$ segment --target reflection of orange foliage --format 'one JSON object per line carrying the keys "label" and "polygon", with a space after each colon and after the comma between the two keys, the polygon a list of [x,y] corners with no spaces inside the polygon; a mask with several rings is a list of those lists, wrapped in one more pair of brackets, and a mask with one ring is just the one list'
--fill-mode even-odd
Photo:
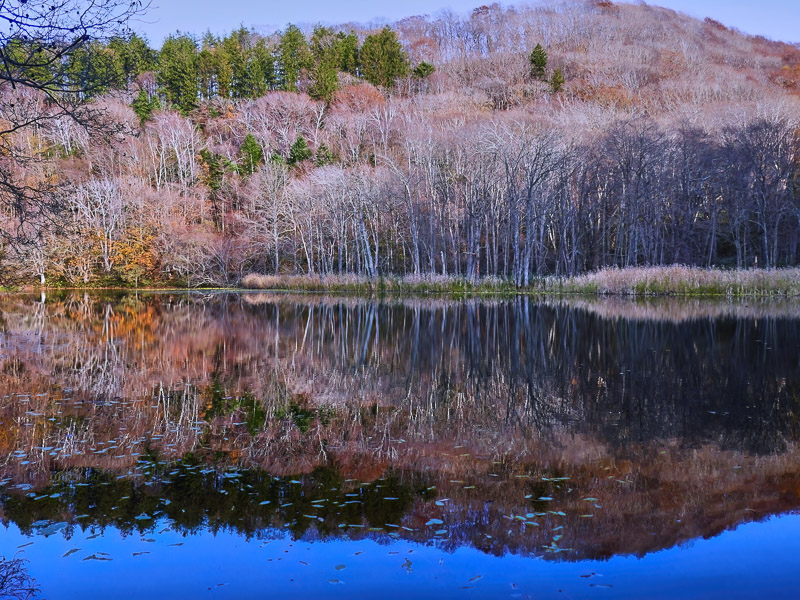
{"label": "reflection of orange foliage", "polygon": [[[157,313],[154,306],[149,304],[145,306],[130,306],[118,307],[116,311],[111,315],[110,319],[114,326],[114,334],[123,338],[135,335],[135,339],[140,339],[143,333],[152,329]],[[147,336],[149,340],[151,336]]]}
{"label": "reflection of orange foliage", "polygon": [[373,481],[381,477],[384,473],[388,466],[386,462],[373,456],[363,454],[359,455],[348,453],[344,453],[336,455],[336,463],[340,474],[346,479],[355,479],[359,481],[368,482]]}
{"label": "reflection of orange foliage", "polygon": [[15,449],[17,435],[17,428],[12,426],[11,427],[3,425],[4,426],[0,426],[0,454],[7,454],[11,452]]}

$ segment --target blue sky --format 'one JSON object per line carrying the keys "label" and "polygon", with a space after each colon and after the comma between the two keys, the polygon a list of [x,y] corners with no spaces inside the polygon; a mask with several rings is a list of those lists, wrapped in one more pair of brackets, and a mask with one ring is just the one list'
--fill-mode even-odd
{"label": "blue sky", "polygon": [[[147,35],[153,45],[159,46],[167,35],[178,30],[199,34],[209,29],[216,33],[226,33],[242,24],[266,32],[281,29],[288,23],[324,23],[335,24],[353,21],[366,23],[375,20],[393,20],[418,14],[435,14],[445,8],[466,13],[476,6],[491,2],[476,0],[407,0],[385,3],[366,0],[285,0],[280,2],[249,0],[153,0],[153,6],[144,21],[134,25],[134,29]],[[649,3],[670,7],[698,17],[710,17],[750,34],[758,34],[782,41],[800,42],[800,0],[656,0]]]}

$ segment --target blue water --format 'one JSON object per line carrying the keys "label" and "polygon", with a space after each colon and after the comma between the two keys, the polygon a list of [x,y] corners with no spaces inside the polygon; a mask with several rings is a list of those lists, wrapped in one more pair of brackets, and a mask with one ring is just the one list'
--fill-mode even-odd
{"label": "blue water", "polygon": [[[226,532],[214,534],[204,531],[184,536],[169,530],[143,538],[137,534],[125,536],[110,528],[97,538],[86,539],[99,532],[75,530],[69,540],[61,534],[25,536],[12,524],[0,534],[0,553],[29,559],[30,574],[37,580],[43,596],[51,600],[82,598],[233,598],[406,598],[607,598],[626,599],[693,598],[716,599],[751,598],[800,598],[800,515],[792,514],[743,525],[711,539],[700,539],[685,545],[637,557],[621,556],[605,561],[560,562],[512,555],[497,557],[466,547],[450,553],[433,546],[404,541],[382,544],[372,540],[297,541],[274,531],[271,539],[248,539]],[[106,561],[84,560],[93,555],[111,559]],[[63,558],[64,554],[74,548],[81,549]]]}
{"label": "blue water", "polygon": [[492,302],[402,301],[249,295],[64,296],[43,302],[23,296],[0,296],[0,523],[0,598],[22,598],[31,584],[48,600],[84,598],[380,598],[600,598],[799,599],[800,587],[800,313],[795,305],[539,303],[531,298]]}

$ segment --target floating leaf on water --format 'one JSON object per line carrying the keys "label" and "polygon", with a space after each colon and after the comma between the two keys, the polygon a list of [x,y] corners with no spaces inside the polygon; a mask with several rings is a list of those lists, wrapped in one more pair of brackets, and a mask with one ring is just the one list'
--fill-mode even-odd
{"label": "floating leaf on water", "polygon": [[391,501],[399,500],[399,498],[395,497],[385,497],[384,500]]}
{"label": "floating leaf on water", "polygon": [[479,580],[484,576],[480,575],[477,575],[469,580],[469,582],[474,582]]}
{"label": "floating leaf on water", "polygon": [[180,542],[182,543],[177,543],[169,544],[168,547],[179,547],[184,545],[184,543]]}
{"label": "floating leaf on water", "polygon": [[69,550],[61,556],[65,558],[81,550],[80,548],[74,548]]}
{"label": "floating leaf on water", "polygon": [[32,545],[34,542],[32,541],[27,543],[26,543],[17,547],[19,549]]}
{"label": "floating leaf on water", "polygon": [[263,501],[258,504],[260,505],[266,505],[270,504],[270,501],[268,500],[264,501]]}
{"label": "floating leaf on water", "polygon": [[309,563],[305,561],[302,560],[298,561],[298,562],[303,565],[308,566]]}
{"label": "floating leaf on water", "polygon": [[343,582],[337,579],[329,579],[328,582],[330,584],[336,585],[341,584],[343,584]]}
{"label": "floating leaf on water", "polygon": [[426,526],[439,525],[443,524],[443,520],[433,518],[429,520],[426,524]]}
{"label": "floating leaf on water", "polygon": [[139,552],[135,552],[131,555],[134,556],[139,556],[149,554],[151,553],[148,551],[141,551]]}
{"label": "floating leaf on water", "polygon": [[584,498],[584,501],[592,502],[596,502],[599,500],[596,498],[592,497],[591,497]]}
{"label": "floating leaf on water", "polygon": [[538,498],[538,500],[543,501],[552,501],[553,499],[552,497],[542,496]]}
{"label": "floating leaf on water", "polygon": [[346,565],[344,564],[340,564],[335,566],[335,570],[338,571],[344,570],[346,567]]}

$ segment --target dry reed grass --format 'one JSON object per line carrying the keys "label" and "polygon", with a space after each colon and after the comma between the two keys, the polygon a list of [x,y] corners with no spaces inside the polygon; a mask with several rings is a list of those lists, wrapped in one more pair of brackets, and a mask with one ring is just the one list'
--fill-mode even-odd
{"label": "dry reed grass", "polygon": [[323,277],[311,275],[265,275],[250,273],[241,280],[242,287],[249,289],[352,293],[434,294],[439,293],[508,295],[523,292],[553,295],[570,294],[637,296],[690,296],[763,297],[800,297],[800,268],[731,270],[707,269],[680,265],[649,267],[607,268],[593,273],[567,278],[550,276],[535,279],[528,288],[518,288],[510,281],[498,278],[484,278],[474,283],[460,277],[434,274],[373,279],[350,274]]}
{"label": "dry reed grass", "polygon": [[800,268],[731,270],[706,269],[681,265],[653,267],[609,268],[565,280],[562,287],[565,292],[595,293],[601,295],[653,296],[660,295],[701,296],[800,296]]}

